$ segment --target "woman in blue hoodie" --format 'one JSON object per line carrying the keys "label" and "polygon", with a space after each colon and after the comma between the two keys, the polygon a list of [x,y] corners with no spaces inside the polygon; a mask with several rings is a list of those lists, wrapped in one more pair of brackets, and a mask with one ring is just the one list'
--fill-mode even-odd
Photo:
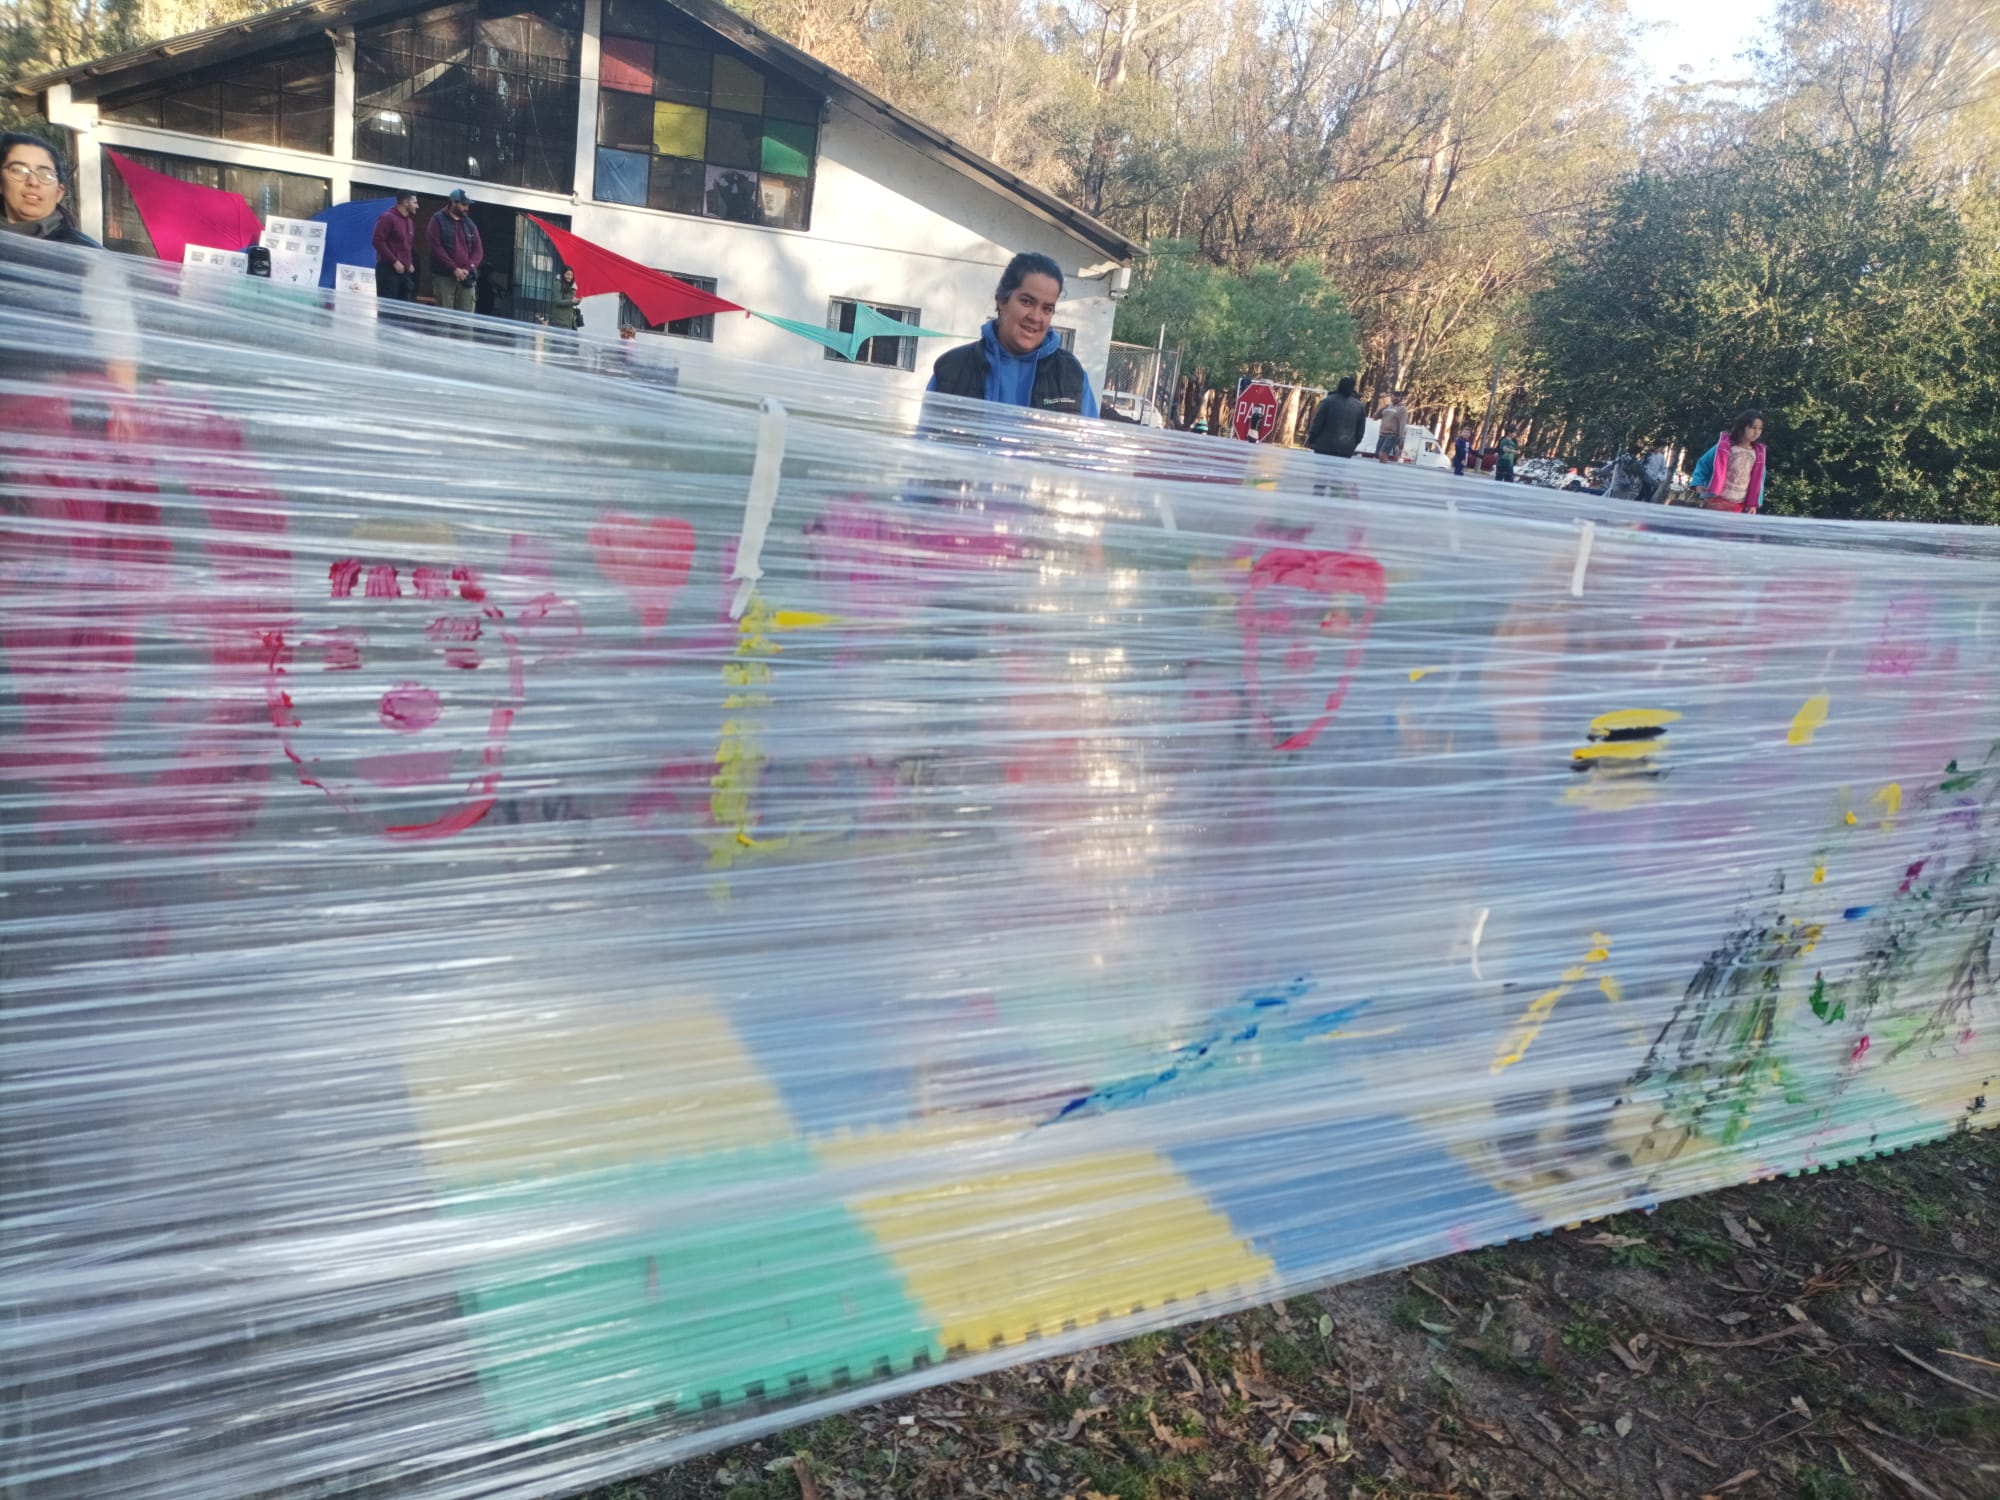
{"label": "woman in blue hoodie", "polygon": [[1061,269],[1050,256],[1027,251],[1014,256],[1005,269],[997,289],[995,317],[984,325],[979,341],[946,351],[935,363],[928,391],[1021,407],[1098,417],[1098,399],[1080,362],[1060,346],[1060,335],[1050,326],[1064,285]]}

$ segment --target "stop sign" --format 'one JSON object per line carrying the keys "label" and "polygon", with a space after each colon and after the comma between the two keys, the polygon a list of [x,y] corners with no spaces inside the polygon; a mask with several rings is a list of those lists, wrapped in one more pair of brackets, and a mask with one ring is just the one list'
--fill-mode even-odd
{"label": "stop sign", "polygon": [[[1234,432],[1239,439],[1257,441],[1268,439],[1276,424],[1280,404],[1276,391],[1266,382],[1252,380],[1239,392],[1234,411]],[[1253,438],[1251,426],[1254,417],[1258,434]]]}

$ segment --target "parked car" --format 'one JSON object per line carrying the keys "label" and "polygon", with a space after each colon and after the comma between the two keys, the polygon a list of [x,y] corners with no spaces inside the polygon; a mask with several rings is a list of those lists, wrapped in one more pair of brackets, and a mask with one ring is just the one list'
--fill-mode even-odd
{"label": "parked car", "polygon": [[1517,482],[1558,490],[1566,488],[1572,472],[1558,460],[1550,458],[1531,458],[1522,461],[1516,468]]}
{"label": "parked car", "polygon": [[[1450,455],[1428,427],[1412,423],[1406,427],[1401,461],[1425,468],[1451,469]],[[1371,418],[1365,423],[1361,445],[1356,451],[1356,457],[1372,457],[1375,453],[1380,431],[1379,419]]]}
{"label": "parked car", "polygon": [[1133,392],[1106,391],[1102,394],[1100,405],[1103,409],[1116,412],[1118,416],[1142,426],[1163,428],[1169,425],[1156,404]]}

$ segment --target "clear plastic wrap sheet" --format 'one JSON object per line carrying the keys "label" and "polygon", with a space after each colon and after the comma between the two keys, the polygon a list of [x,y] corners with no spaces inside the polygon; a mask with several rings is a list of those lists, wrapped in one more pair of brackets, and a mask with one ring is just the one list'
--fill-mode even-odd
{"label": "clear plastic wrap sheet", "polygon": [[919,1385],[1741,1180],[1825,1166],[1988,1123],[1994,1044],[2000,559],[1989,533],[1727,517],[1622,505],[1184,435],[882,396],[862,369],[806,375],[7,241],[0,278],[0,1490],[26,1498],[555,1494]]}

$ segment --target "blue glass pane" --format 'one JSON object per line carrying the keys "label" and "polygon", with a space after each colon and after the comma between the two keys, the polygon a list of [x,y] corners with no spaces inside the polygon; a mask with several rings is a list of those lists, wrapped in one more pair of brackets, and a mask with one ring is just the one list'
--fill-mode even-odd
{"label": "blue glass pane", "polygon": [[647,200],[648,155],[599,147],[597,153],[594,197],[599,201],[644,207]]}

